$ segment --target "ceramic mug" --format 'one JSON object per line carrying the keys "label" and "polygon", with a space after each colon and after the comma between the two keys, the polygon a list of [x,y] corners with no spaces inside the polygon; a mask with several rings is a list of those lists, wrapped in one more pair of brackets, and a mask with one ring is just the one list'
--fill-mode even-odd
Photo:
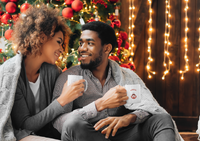
{"label": "ceramic mug", "polygon": [[135,103],[137,103],[141,102],[141,99],[140,86],[139,84],[135,84],[133,85],[126,85],[124,86],[127,92],[127,96],[130,98],[127,100],[127,104],[126,102],[125,107],[129,107]]}
{"label": "ceramic mug", "polygon": [[[83,77],[84,76],[78,75],[68,75],[68,86],[73,83],[79,80],[83,79]],[[87,80],[84,79],[85,81],[85,88],[84,93],[86,91],[88,87],[88,83]]]}

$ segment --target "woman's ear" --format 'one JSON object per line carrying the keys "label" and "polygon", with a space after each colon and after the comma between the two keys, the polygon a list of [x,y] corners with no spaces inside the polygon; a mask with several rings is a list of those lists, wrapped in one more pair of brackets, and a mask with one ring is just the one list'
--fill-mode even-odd
{"label": "woman's ear", "polygon": [[107,54],[109,54],[110,53],[112,49],[112,45],[110,44],[106,44],[104,48],[104,52]]}
{"label": "woman's ear", "polygon": [[47,40],[47,36],[43,33],[41,33],[41,43],[45,43]]}

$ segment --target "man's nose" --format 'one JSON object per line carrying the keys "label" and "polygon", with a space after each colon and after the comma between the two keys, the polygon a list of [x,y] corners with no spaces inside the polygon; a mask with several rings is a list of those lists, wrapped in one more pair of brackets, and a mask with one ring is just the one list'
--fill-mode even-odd
{"label": "man's nose", "polygon": [[82,50],[87,50],[87,45],[88,44],[84,43],[80,46],[79,45],[79,49]]}

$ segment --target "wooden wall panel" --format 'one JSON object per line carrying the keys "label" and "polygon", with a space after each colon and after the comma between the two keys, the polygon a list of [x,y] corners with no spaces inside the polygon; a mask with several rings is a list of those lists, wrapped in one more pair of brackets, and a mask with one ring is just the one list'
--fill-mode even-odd
{"label": "wooden wall panel", "polygon": [[[165,107],[166,99],[166,94],[165,81],[164,81],[161,79],[164,71],[163,62],[164,58],[163,54],[164,48],[164,41],[165,23],[165,10],[164,12],[165,6],[165,1],[163,1],[157,0],[154,5],[156,5],[157,6],[153,6],[153,11],[158,14],[153,14],[156,15],[157,15],[155,20],[152,22],[156,22],[157,24],[155,25],[158,25],[154,27],[154,30],[156,30],[156,38],[153,38],[153,41],[154,39],[156,43],[155,48],[156,49],[152,51],[155,52],[154,56],[152,57],[156,58],[154,60],[155,65],[156,63],[156,70],[155,68],[156,74],[156,75],[152,77],[156,79],[156,83],[154,84],[156,87],[156,89],[154,93],[156,94],[156,98],[158,102],[159,102],[161,106]],[[151,81],[151,79],[148,80]]]}
{"label": "wooden wall panel", "polygon": [[171,7],[170,11],[172,16],[170,19],[170,22],[171,26],[170,31],[171,35],[169,39],[170,39],[171,45],[169,48],[170,55],[170,59],[171,59],[173,63],[172,62],[171,68],[169,73],[166,77],[165,83],[166,87],[166,103],[165,107],[168,112],[173,115],[178,115],[179,105],[179,88],[178,90],[179,84],[180,76],[178,72],[177,67],[179,67],[179,55],[180,37],[181,27],[180,25],[181,21],[180,12],[181,8],[180,1],[182,0],[171,0],[170,3]]}
{"label": "wooden wall panel", "polygon": [[[135,51],[134,62],[136,66],[136,72],[143,80],[154,96],[160,104],[162,106],[172,115],[177,124],[179,131],[195,131],[197,127],[198,116],[200,115],[200,78],[199,74],[196,70],[196,66],[195,66],[199,59],[198,46],[198,41],[199,35],[198,31],[200,12],[200,0],[189,0],[189,6],[188,15],[189,21],[188,25],[189,29],[188,36],[188,51],[190,70],[184,76],[184,80],[180,79],[181,75],[179,73],[180,70],[184,69],[185,65],[184,57],[185,13],[184,9],[185,7],[185,0],[170,0],[171,4],[171,32],[170,39],[171,45],[169,49],[171,59],[173,63],[171,67],[170,73],[166,76],[165,80],[162,80],[162,76],[164,72],[163,61],[165,21],[165,0],[154,0],[152,4],[153,10],[153,31],[152,40],[153,38],[152,47],[152,57],[154,60],[151,64],[151,70],[156,71],[156,75],[151,79],[148,78],[146,68],[146,64],[148,60],[147,44],[148,36],[148,20],[149,16],[148,9],[148,0],[135,0],[137,12],[136,13],[135,27],[136,29],[134,33],[135,34],[136,44]],[[128,33],[128,0],[121,0],[122,5],[121,8],[122,12],[120,17],[122,22],[122,28],[123,26]]]}

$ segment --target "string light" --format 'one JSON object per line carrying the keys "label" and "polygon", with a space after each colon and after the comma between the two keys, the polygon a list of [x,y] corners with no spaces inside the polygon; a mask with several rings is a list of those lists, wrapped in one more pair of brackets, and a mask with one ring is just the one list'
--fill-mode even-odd
{"label": "string light", "polygon": [[151,63],[153,60],[151,56],[151,49],[152,35],[153,28],[152,27],[152,8],[151,4],[152,6],[152,1],[150,0],[148,0],[149,4],[149,31],[148,46],[148,50],[147,50],[149,54],[148,61],[146,66],[147,68],[148,78],[152,78],[152,74],[156,74],[155,73],[154,71],[151,71]]}
{"label": "string light", "polygon": [[[170,55],[169,52],[169,47],[171,44],[169,40],[170,34],[170,27],[171,29],[170,22],[171,15],[170,12],[170,0],[166,0],[165,3],[166,3],[165,6],[166,4],[165,11],[165,31],[164,40],[165,38],[164,43],[164,58],[163,65],[165,68],[164,75],[163,73],[162,79],[164,80],[166,75],[168,74],[170,70],[170,66],[172,63],[172,62],[169,55]],[[165,62],[169,61],[168,62],[168,63]]]}
{"label": "string light", "polygon": [[[199,24],[198,32],[199,32],[199,39],[198,42],[199,42],[199,47],[198,47],[198,50],[200,54],[200,24]],[[197,70],[199,72],[200,71],[200,55],[199,55],[199,63],[198,64],[196,64]],[[200,21],[200,18],[199,18],[199,21]],[[200,10],[199,10],[200,11]],[[200,23],[200,22],[199,23]]]}
{"label": "string light", "polygon": [[[135,18],[134,11],[135,11],[134,0],[129,0],[129,34],[128,32],[129,41],[128,39],[129,45],[129,50],[132,57],[134,55],[133,49],[134,47],[134,26],[135,28],[134,22]],[[130,63],[133,63],[133,61],[131,57],[130,59],[128,60],[132,62]]]}
{"label": "string light", "polygon": [[184,45],[185,51],[184,55],[185,65],[185,69],[184,70],[180,70],[181,77],[182,81],[184,79],[184,75],[188,70],[189,72],[189,61],[187,53],[188,55],[187,51],[188,53],[188,38],[187,34],[189,29],[188,26],[188,8],[189,10],[188,4],[188,0],[185,0],[186,5],[185,3],[185,10],[184,8],[185,14],[185,36],[184,43],[185,41]]}

